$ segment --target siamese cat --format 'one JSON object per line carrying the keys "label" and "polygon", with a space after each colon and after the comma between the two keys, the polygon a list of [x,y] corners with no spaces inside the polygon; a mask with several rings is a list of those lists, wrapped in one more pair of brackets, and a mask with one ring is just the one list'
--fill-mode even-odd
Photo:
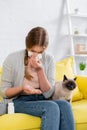
{"label": "siamese cat", "polygon": [[75,82],[77,78],[75,77],[74,79],[70,79],[65,76],[67,75],[64,75],[63,80],[64,81],[57,81],[55,84],[54,88],[54,92],[51,98],[52,100],[63,99],[68,101],[71,102],[72,98],[72,92],[76,87],[76,82]]}

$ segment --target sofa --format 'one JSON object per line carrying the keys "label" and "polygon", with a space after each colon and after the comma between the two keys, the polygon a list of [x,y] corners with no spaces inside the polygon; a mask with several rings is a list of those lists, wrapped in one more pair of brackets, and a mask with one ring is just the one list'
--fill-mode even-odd
{"label": "sofa", "polygon": [[[72,96],[72,103],[71,103],[74,116],[75,123],[76,129],[77,130],[87,130],[87,115],[86,117],[87,113],[87,78],[86,76],[82,76],[76,75],[73,73],[73,66],[74,60],[73,62],[73,57],[69,57],[67,58],[57,62],[56,64],[56,68],[55,81],[62,80],[63,75],[66,74],[68,78],[69,77],[72,78],[76,76],[77,77],[76,84],[77,82],[77,86],[75,90],[73,91]],[[41,122],[41,118],[25,114],[21,113],[17,113],[13,114],[5,114],[1,116],[0,117],[0,130],[40,130]],[[2,68],[0,68],[0,75],[2,72]],[[2,97],[0,97],[0,100],[2,100]]]}

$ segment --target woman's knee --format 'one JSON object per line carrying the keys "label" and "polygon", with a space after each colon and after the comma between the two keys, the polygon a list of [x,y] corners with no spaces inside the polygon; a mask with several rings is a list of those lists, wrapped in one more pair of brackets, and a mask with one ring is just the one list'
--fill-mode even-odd
{"label": "woman's knee", "polygon": [[71,109],[71,105],[68,101],[64,100],[56,100],[55,102],[60,106],[58,107],[69,108]]}
{"label": "woman's knee", "polygon": [[50,110],[51,108],[51,110],[60,112],[59,107],[57,103],[53,101],[47,101],[44,103],[44,107]]}
{"label": "woman's knee", "polygon": [[52,101],[48,101],[46,102],[45,103],[43,109],[43,113],[48,115],[50,118],[50,115],[52,119],[56,118],[58,121],[60,118],[60,111],[59,107],[57,103]]}

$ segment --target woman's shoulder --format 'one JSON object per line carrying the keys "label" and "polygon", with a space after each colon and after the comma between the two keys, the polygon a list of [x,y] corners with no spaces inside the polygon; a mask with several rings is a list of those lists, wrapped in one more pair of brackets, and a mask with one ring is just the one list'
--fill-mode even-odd
{"label": "woman's shoulder", "polygon": [[15,56],[13,57],[20,56],[24,55],[24,50],[18,50],[20,51],[16,51],[11,53],[6,57],[12,57]]}
{"label": "woman's shoulder", "polygon": [[21,51],[16,51],[9,54],[6,58],[4,62],[4,63],[7,62],[11,63],[12,62],[16,62],[16,60],[21,59],[22,59],[23,56],[24,58],[24,50],[19,50]]}
{"label": "woman's shoulder", "polygon": [[42,55],[43,60],[47,62],[47,63],[54,62],[54,56],[47,52],[43,53],[43,57]]}
{"label": "woman's shoulder", "polygon": [[45,58],[51,60],[49,59],[54,59],[54,56],[51,54],[47,52],[46,52],[43,54]]}

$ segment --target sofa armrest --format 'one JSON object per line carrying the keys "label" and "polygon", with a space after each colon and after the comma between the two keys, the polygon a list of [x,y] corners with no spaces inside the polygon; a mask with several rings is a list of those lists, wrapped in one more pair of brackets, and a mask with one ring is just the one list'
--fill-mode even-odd
{"label": "sofa armrest", "polygon": [[76,82],[80,91],[83,95],[83,98],[87,99],[87,76],[82,76],[78,75],[76,76],[77,78]]}

